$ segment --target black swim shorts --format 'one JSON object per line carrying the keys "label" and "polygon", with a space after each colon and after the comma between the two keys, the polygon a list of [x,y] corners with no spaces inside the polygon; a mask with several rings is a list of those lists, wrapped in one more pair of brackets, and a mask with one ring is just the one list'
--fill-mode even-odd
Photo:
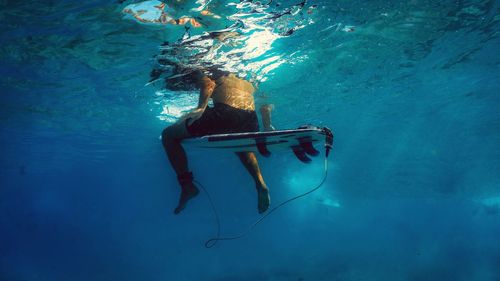
{"label": "black swim shorts", "polygon": [[186,120],[186,127],[191,136],[201,136],[213,134],[238,133],[245,132],[254,132],[259,131],[258,121],[256,112],[252,110],[246,110],[240,109],[221,103],[217,103],[212,107],[207,107],[200,118],[195,121],[190,125],[187,125],[189,120]]}

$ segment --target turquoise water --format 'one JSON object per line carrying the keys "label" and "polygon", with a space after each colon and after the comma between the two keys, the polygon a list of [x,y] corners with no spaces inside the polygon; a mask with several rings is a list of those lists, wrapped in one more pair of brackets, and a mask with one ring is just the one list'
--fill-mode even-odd
{"label": "turquoise water", "polygon": [[[45,280],[329,280],[500,280],[500,109],[499,1],[310,1],[300,10],[291,1],[273,2],[268,6],[227,1],[167,2],[174,16],[195,15],[202,4],[217,16],[202,16],[203,26],[189,30],[191,38],[244,21],[237,31],[244,36],[193,63],[217,62],[259,85],[256,104],[273,103],[273,124],[280,129],[312,124],[333,128],[336,143],[330,159],[327,181],[317,192],[281,208],[240,240],[224,241],[207,250],[202,244],[216,233],[216,225],[206,195],[194,199],[180,216],[172,215],[180,190],[159,141],[160,132],[197,101],[197,92],[173,92],[164,89],[161,83],[148,83],[163,41],[174,42],[186,35],[184,26],[140,23],[121,12],[134,2],[70,1],[12,1],[0,1],[0,87],[0,281]],[[253,183],[233,154],[209,151],[189,151],[194,176],[209,190],[218,211],[224,236],[238,234],[259,218]],[[258,158],[271,192],[273,206],[318,184],[323,174],[321,158],[306,166],[289,153],[275,153],[269,159]],[[274,21],[259,18],[288,10],[292,12]]]}

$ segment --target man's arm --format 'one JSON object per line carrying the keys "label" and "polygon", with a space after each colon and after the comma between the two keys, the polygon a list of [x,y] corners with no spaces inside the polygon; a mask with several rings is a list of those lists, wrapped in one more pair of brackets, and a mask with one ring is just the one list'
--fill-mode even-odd
{"label": "man's arm", "polygon": [[197,109],[201,109],[204,110],[208,106],[208,102],[215,88],[216,84],[215,82],[206,76],[205,76],[201,78],[200,85],[200,92],[199,101]]}
{"label": "man's arm", "polygon": [[264,131],[271,131],[275,130],[274,126],[271,123],[271,112],[274,108],[274,105],[270,104],[265,104],[260,107],[261,117],[262,115],[262,121],[264,129]]}
{"label": "man's arm", "polygon": [[201,78],[199,83],[200,89],[200,93],[198,107],[193,110],[182,117],[178,122],[185,122],[185,120],[188,120],[188,125],[190,125],[202,116],[205,110],[208,105],[208,102],[215,88],[216,83],[208,77],[204,76],[205,77]]}

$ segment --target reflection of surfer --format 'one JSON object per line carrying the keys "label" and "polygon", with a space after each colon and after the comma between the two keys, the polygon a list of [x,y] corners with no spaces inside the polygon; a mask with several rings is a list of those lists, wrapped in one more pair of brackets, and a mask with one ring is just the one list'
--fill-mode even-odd
{"label": "reflection of surfer", "polygon": [[[140,2],[135,4],[131,4],[124,8],[123,13],[128,14],[134,17],[138,21],[143,23],[147,23],[180,25],[184,25],[189,23],[194,27],[201,27],[202,25],[199,17],[193,17],[183,16],[175,19],[170,10],[171,10],[165,3],[155,0],[150,0],[148,1]],[[215,18],[221,18],[207,10],[203,10],[199,13],[204,16],[211,16]]]}

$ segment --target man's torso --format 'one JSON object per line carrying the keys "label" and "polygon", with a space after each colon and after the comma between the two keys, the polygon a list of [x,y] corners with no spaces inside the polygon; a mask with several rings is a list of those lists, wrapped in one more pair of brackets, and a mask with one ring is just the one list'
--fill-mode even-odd
{"label": "man's torso", "polygon": [[221,77],[216,80],[216,86],[212,95],[213,103],[223,103],[235,108],[247,110],[255,110],[253,94],[255,91],[255,89],[251,83],[245,80],[241,79],[237,77],[233,74],[229,74],[229,75]]}

